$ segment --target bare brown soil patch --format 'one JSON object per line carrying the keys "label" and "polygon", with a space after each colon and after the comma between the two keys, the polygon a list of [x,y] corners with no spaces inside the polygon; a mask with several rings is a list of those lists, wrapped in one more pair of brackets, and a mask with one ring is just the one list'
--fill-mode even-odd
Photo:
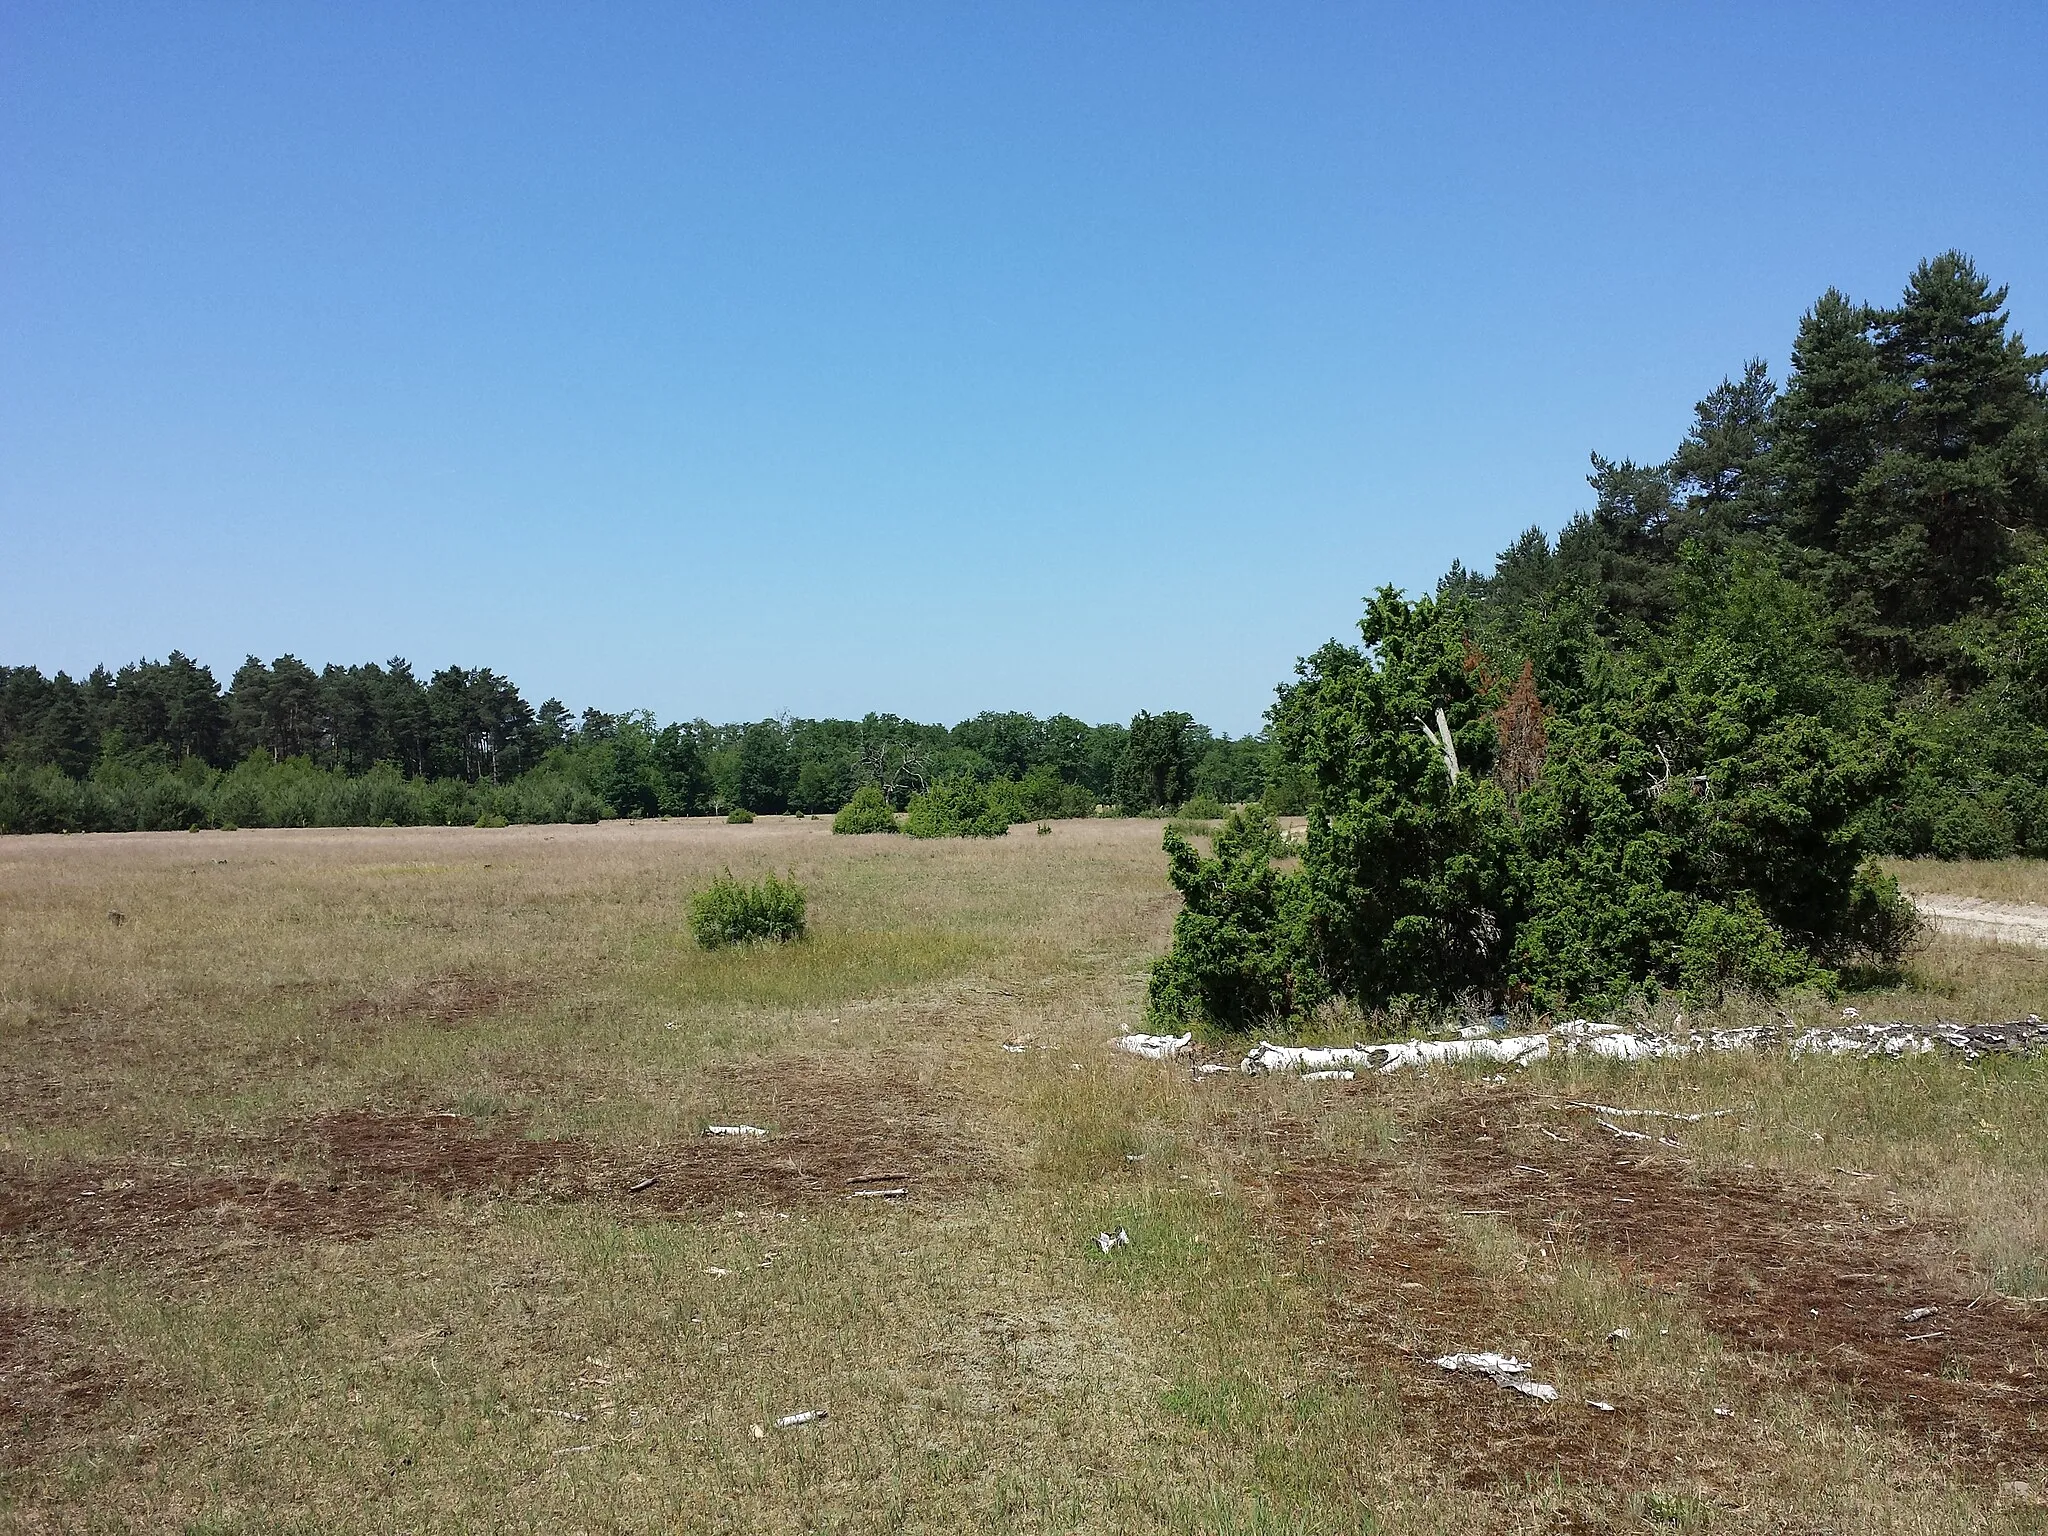
{"label": "bare brown soil patch", "polygon": [[[956,1193],[988,1177],[989,1163],[930,1084],[883,1073],[847,1075],[785,1064],[728,1073],[721,1090],[737,1121],[773,1126],[770,1137],[703,1137],[653,1147],[641,1158],[600,1154],[579,1140],[532,1140],[515,1123],[486,1127],[460,1115],[340,1110],[229,1146],[189,1149],[187,1158],[12,1166],[0,1181],[0,1239],[53,1241],[88,1258],[125,1260],[173,1270],[272,1241],[356,1240],[419,1216],[418,1197],[490,1194],[552,1200],[616,1200],[627,1213],[687,1213],[781,1207],[822,1200],[917,1198]],[[228,1171],[219,1165],[225,1155],[247,1170],[253,1163],[273,1172]]]}
{"label": "bare brown soil patch", "polygon": [[[2048,1454],[2048,1314],[1986,1293],[1957,1263],[1955,1234],[1898,1206],[1864,1204],[1824,1187],[1753,1171],[1703,1172],[1680,1149],[1626,1140],[1577,1115],[1504,1096],[1461,1102],[1433,1119],[1429,1129],[1431,1174],[1463,1204],[1495,1210],[1530,1237],[1572,1243],[1605,1256],[1649,1285],[1684,1298],[1714,1333],[1735,1347],[1790,1364],[1803,1385],[1840,1388],[1966,1463],[1988,1470],[2038,1468]],[[1906,1313],[1936,1308],[1908,1323]]]}
{"label": "bare brown soil patch", "polygon": [[531,980],[466,976],[447,976],[415,982],[374,996],[348,1000],[330,1010],[330,1017],[341,1022],[362,1023],[414,1019],[450,1026],[463,1024],[481,1016],[538,1002],[543,990]]}
{"label": "bare brown soil patch", "polygon": [[[484,1129],[461,1116],[380,1113],[354,1110],[325,1115],[266,1137],[182,1159],[118,1160],[11,1168],[0,1192],[0,1238],[51,1240],[91,1258],[112,1257],[174,1267],[273,1241],[356,1240],[407,1218],[416,1208],[408,1193],[512,1192],[581,1152],[575,1143],[532,1141],[513,1128]],[[278,1169],[306,1160],[325,1167],[325,1177],[223,1170],[216,1162],[227,1151],[245,1168],[252,1162]]]}
{"label": "bare brown soil patch", "polygon": [[710,1136],[656,1150],[643,1160],[622,1164],[609,1176],[626,1188],[650,1178],[656,1181],[630,1196],[636,1204],[664,1211],[720,1211],[771,1208],[824,1200],[864,1200],[896,1197],[854,1191],[902,1190],[906,1199],[952,1196],[988,1181],[993,1167],[982,1147],[961,1129],[959,1108],[941,1087],[903,1070],[833,1071],[808,1062],[767,1064],[730,1073],[720,1082],[719,1101],[730,1109],[719,1123],[748,1124],[772,1130],[768,1137]]}
{"label": "bare brown soil patch", "polygon": [[339,1180],[380,1184],[402,1183],[444,1194],[514,1189],[565,1164],[573,1165],[583,1160],[582,1144],[566,1140],[545,1141],[528,1138],[514,1125],[485,1130],[466,1117],[453,1114],[385,1114],[367,1110],[347,1110],[321,1116],[305,1127]]}
{"label": "bare brown soil patch", "polygon": [[[1625,1141],[1560,1107],[1506,1093],[1464,1097],[1419,1119],[1396,1158],[1337,1155],[1292,1124],[1233,1139],[1266,1168],[1249,1179],[1255,1202],[1326,1295],[1329,1339],[1345,1368],[1382,1377],[1398,1396],[1405,1432],[1469,1486],[1561,1484],[1583,1523],[1599,1529],[1619,1517],[1629,1490],[1681,1485],[1742,1500],[1777,1478],[1745,1416],[1712,1417],[1709,1404],[1637,1391],[1618,1347],[1542,1326],[1525,1281],[1480,1272],[1454,1230],[1461,1216],[1499,1220],[1554,1256],[1583,1251],[1612,1265],[1618,1281],[1679,1302],[1754,1368],[1753,1387],[1845,1395],[1882,1424],[1905,1430],[1967,1479],[2039,1478],[2048,1459],[2048,1310],[1986,1296],[1957,1263],[1954,1234],[1896,1204],[1863,1203],[1827,1188],[1754,1172],[1702,1172],[1680,1149]],[[1431,1363],[1439,1353],[1493,1349],[1517,1353],[1566,1390],[1548,1406]],[[1612,1414],[1586,1407],[1587,1397],[1615,1403]],[[1342,1091],[1363,1097],[1383,1090],[1362,1083]]]}
{"label": "bare brown soil patch", "polygon": [[5,1190],[0,1192],[0,1238],[50,1241],[90,1258],[116,1258],[172,1268],[277,1239],[306,1240],[355,1238],[374,1232],[402,1215],[404,1207],[385,1190],[368,1186],[312,1187],[288,1178],[198,1173],[188,1169],[126,1161],[105,1161],[39,1170],[18,1167],[8,1171]]}
{"label": "bare brown soil patch", "polygon": [[85,1112],[84,1105],[90,1102],[96,1089],[103,1089],[103,1085],[78,1080],[55,1070],[24,1065],[10,1067],[0,1078],[0,1123],[26,1127],[41,1127],[60,1124]]}
{"label": "bare brown soil patch", "polygon": [[0,1431],[0,1467],[19,1465],[95,1416],[110,1387],[101,1367],[78,1347],[64,1313],[0,1302]]}

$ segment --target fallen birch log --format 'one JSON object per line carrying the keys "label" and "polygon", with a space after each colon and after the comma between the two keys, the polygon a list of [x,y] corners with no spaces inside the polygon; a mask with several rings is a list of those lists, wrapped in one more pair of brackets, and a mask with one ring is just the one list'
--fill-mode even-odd
{"label": "fallen birch log", "polygon": [[1547,1035],[1442,1041],[1418,1040],[1346,1047],[1289,1047],[1263,1041],[1245,1057],[1240,1069],[1247,1073],[1292,1071],[1305,1074],[1360,1068],[1377,1071],[1467,1061],[1481,1061],[1522,1065],[1549,1056],[1552,1039]]}
{"label": "fallen birch log", "polygon": [[[1887,1059],[1945,1051],[1971,1062],[1989,1054],[2025,1052],[2048,1048],[2048,1026],[2032,1016],[2024,1021],[1983,1025],[1847,1023],[1791,1032],[1772,1026],[1665,1033],[1639,1031],[1588,1020],[1576,1020],[1543,1033],[1448,1040],[1415,1040],[1333,1047],[1286,1046],[1263,1040],[1246,1054],[1239,1069],[1246,1074],[1289,1072],[1305,1075],[1348,1069],[1382,1072],[1464,1062],[1487,1062],[1525,1067],[1555,1054],[1631,1062],[1723,1052],[1754,1053],[1782,1047],[1793,1057],[1813,1055]],[[1124,1037],[1151,1040],[1174,1037]]]}

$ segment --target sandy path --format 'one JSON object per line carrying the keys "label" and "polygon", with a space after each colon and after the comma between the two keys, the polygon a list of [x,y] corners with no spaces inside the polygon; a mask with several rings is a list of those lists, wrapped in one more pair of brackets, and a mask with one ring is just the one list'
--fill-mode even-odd
{"label": "sandy path", "polygon": [[1914,895],[1914,904],[1937,930],[1964,937],[2048,947],[2048,906],[1988,901],[1976,898],[1941,895]]}

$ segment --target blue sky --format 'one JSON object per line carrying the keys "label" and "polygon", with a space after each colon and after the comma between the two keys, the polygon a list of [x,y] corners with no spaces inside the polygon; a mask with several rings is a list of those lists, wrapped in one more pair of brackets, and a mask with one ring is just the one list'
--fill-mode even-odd
{"label": "blue sky", "polygon": [[1427,587],[1454,556],[1479,565],[1532,521],[1552,530],[1585,504],[1588,451],[1661,458],[1701,394],[1755,353],[1781,370],[1798,314],[1828,285],[1887,301],[1918,258],[1958,245],[2012,290],[2015,321],[2048,343],[2048,6],[1429,5],[32,5],[0,3],[0,660],[74,670],[182,648],[228,674],[245,654],[496,666],[539,699],[716,719],[890,711],[949,722],[989,707],[1122,719],[1138,708],[1183,708],[1224,730],[1251,730],[1296,656],[1350,627],[1373,586]]}

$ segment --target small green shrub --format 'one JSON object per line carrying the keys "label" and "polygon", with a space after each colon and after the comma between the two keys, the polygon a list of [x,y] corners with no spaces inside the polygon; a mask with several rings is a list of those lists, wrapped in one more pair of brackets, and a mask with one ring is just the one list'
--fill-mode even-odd
{"label": "small green shrub", "polygon": [[1052,768],[1042,764],[1031,769],[1015,787],[1016,821],[1047,821],[1056,819],[1086,817],[1093,813],[1095,802],[1093,794],[1083,785],[1063,782]]}
{"label": "small green shrub", "polygon": [[1873,862],[1866,862],[1859,870],[1852,885],[1848,933],[1850,942],[1879,967],[1895,970],[1907,953],[1925,936],[1925,922],[1908,896],[1902,891],[1896,879]]}
{"label": "small green shrub", "polygon": [[726,821],[730,824],[745,824],[752,823],[756,818],[752,811],[744,807],[735,807],[727,814]]}
{"label": "small green shrub", "polygon": [[1266,810],[1276,816],[1300,815],[1307,811],[1309,802],[1309,784],[1307,776],[1298,766],[1282,762],[1276,764],[1272,777],[1268,779],[1261,798]]}
{"label": "small green shrub", "polygon": [[1286,854],[1281,831],[1262,805],[1254,803],[1233,814],[1216,836],[1213,854],[1204,859],[1172,825],[1164,833],[1170,880],[1183,897],[1183,910],[1175,917],[1173,949],[1153,964],[1148,993],[1148,1017],[1166,1030],[1207,1022],[1231,1031],[1298,1025],[1331,992],[1315,960],[1308,877],[1298,870],[1282,874],[1273,865]]}
{"label": "small green shrub", "polygon": [[1181,805],[1178,812],[1179,819],[1186,821],[1218,821],[1228,814],[1228,808],[1212,796],[1205,794],[1198,794]]}
{"label": "small green shrub", "polygon": [[878,786],[870,784],[862,787],[834,817],[831,830],[836,834],[896,833],[898,829],[894,814]]}
{"label": "small green shrub", "polygon": [[508,823],[504,816],[495,812],[487,811],[479,814],[474,824],[478,828],[494,829],[507,827]]}
{"label": "small green shrub", "polygon": [[697,945],[708,950],[756,942],[790,942],[804,937],[805,930],[806,892],[793,878],[783,880],[770,873],[752,885],[738,880],[727,871],[690,899],[690,925]]}
{"label": "small green shrub", "polygon": [[1832,994],[1838,978],[1796,947],[1768,922],[1753,895],[1741,891],[1731,905],[1699,902],[1687,924],[1676,953],[1680,984],[1686,995],[1706,1004],[1719,1004],[1731,991],[1767,997],[1800,987],[1813,986]]}

